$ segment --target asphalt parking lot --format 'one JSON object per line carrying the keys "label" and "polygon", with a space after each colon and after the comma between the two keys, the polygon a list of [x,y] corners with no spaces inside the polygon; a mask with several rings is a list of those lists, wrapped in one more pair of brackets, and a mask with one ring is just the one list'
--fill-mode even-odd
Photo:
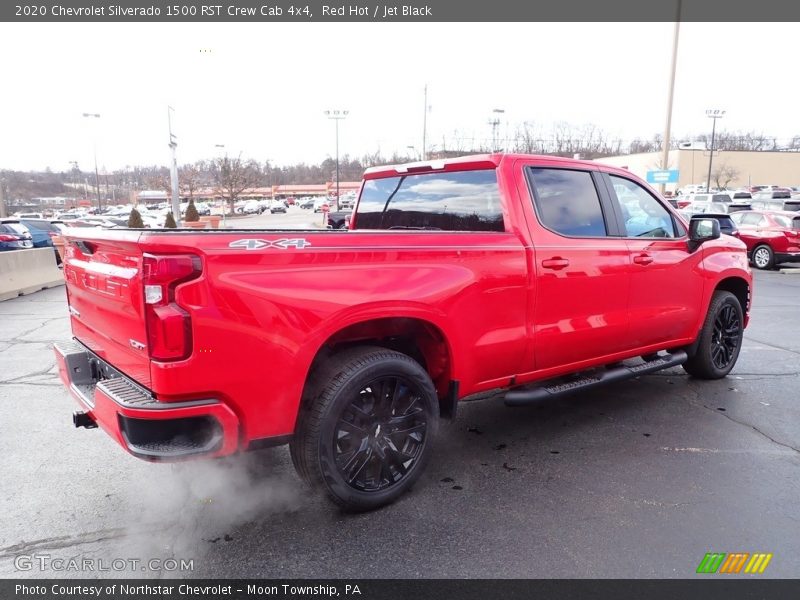
{"label": "asphalt parking lot", "polygon": [[[676,369],[530,408],[507,409],[498,399],[464,404],[455,423],[445,424],[428,470],[412,492],[390,507],[369,514],[347,515],[307,491],[294,475],[286,447],[221,460],[165,465],[144,463],[127,455],[100,430],[75,430],[70,419],[75,405],[57,379],[51,345],[70,336],[63,287],[0,303],[0,402],[3,408],[0,441],[0,577],[118,576],[418,578],[525,577],[691,577],[706,552],[770,552],[775,555],[763,577],[796,577],[800,552],[800,408],[798,401],[800,342],[798,331],[800,275],[758,272],[753,310],[740,359],[731,377],[717,382],[696,381]],[[192,570],[134,566],[97,573],[63,572],[18,560],[39,557],[113,560],[192,559]]]}

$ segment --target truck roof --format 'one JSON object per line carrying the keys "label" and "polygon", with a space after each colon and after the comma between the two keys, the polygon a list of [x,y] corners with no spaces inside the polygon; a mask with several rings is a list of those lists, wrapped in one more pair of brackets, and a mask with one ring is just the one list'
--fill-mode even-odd
{"label": "truck roof", "polygon": [[497,168],[503,161],[517,159],[536,159],[552,163],[559,163],[569,166],[597,169],[612,172],[616,171],[626,173],[626,170],[588,160],[580,160],[549,155],[540,155],[513,153],[494,153],[490,154],[477,154],[451,158],[421,161],[392,165],[384,165],[366,168],[363,179],[374,179],[412,173],[417,173],[433,171],[453,171]]}

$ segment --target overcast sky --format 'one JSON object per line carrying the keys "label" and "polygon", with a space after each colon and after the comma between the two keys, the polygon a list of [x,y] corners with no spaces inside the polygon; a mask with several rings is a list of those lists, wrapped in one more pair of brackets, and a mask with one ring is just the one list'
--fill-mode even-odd
{"label": "overcast sky", "polygon": [[[526,120],[548,127],[554,122],[591,123],[623,141],[663,131],[673,28],[672,23],[594,24],[414,24],[410,23],[98,24],[2,24],[0,30],[3,81],[0,93],[0,169],[67,169],[73,159],[85,170],[91,169],[93,139],[96,135],[99,164],[111,170],[130,165],[168,164],[167,105],[174,106],[180,164],[216,155],[215,144],[224,144],[227,152],[280,165],[302,161],[316,163],[334,154],[334,125],[322,112],[332,107],[351,111],[340,125],[340,154],[359,156],[379,149],[386,154],[422,145],[423,86],[428,83],[428,147],[441,145],[442,135],[488,140],[492,135],[488,121],[494,108],[504,109],[509,128]],[[709,132],[708,107],[728,110],[719,127],[729,130],[755,130],[786,139],[800,132],[800,81],[796,68],[800,24],[682,24],[672,130],[678,136]],[[99,120],[82,118],[84,112],[101,113]]]}

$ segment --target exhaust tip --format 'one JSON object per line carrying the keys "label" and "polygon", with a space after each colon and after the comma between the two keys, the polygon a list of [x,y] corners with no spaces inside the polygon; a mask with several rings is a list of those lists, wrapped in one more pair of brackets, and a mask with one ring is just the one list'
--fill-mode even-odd
{"label": "exhaust tip", "polygon": [[80,428],[83,427],[89,429],[97,427],[97,423],[94,420],[88,413],[81,411],[75,411],[73,414],[73,423],[76,428]]}

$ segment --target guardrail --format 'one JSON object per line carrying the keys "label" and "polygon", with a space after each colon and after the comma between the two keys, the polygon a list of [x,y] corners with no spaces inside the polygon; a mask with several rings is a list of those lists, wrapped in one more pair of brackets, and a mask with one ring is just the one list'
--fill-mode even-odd
{"label": "guardrail", "polygon": [[61,270],[57,267],[53,247],[30,249],[0,252],[0,301],[6,300],[55,286],[64,284],[64,278]]}

